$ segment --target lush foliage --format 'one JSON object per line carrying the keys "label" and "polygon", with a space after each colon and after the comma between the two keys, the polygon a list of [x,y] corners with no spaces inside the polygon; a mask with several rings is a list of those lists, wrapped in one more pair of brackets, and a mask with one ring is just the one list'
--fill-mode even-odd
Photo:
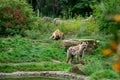
{"label": "lush foliage", "polygon": [[99,25],[99,28],[101,32],[110,33],[114,34],[115,38],[116,36],[117,38],[118,32],[120,29],[119,24],[120,26],[120,23],[118,19],[119,19],[119,16],[116,15],[120,14],[120,9],[119,11],[120,5],[119,6],[120,0],[105,0],[100,3],[100,4],[95,6],[95,10],[94,15],[96,16],[96,20]]}
{"label": "lush foliage", "polygon": [[[70,35],[74,35],[76,37],[89,36],[93,35],[97,35],[99,34],[98,31],[99,33],[98,25],[95,23],[94,18],[95,17],[89,17],[83,18],[79,16],[76,16],[78,17],[67,19],[61,19],[57,21],[56,22],[56,23],[54,23],[54,19],[52,18],[50,22],[45,21],[44,23],[42,20],[44,18],[39,19],[38,22],[39,29],[42,34],[46,33],[44,34],[48,34],[47,33],[49,34],[45,36],[50,36],[49,33],[52,34],[50,33],[56,30],[56,29],[60,29],[65,35],[65,36]],[[57,23],[57,25],[55,24]]]}
{"label": "lush foliage", "polygon": [[[119,0],[102,0],[102,1],[99,6],[97,5],[93,8],[95,8],[95,12],[91,19],[89,16],[88,18],[84,18],[79,16],[80,13],[86,15],[87,11],[89,12],[90,9],[86,10],[87,8],[91,8],[91,6],[97,0],[89,0],[91,1],[85,0],[51,0],[27,0],[27,1],[33,5],[35,11],[39,9],[43,15],[52,15],[57,16],[62,14],[62,19],[58,19],[58,23],[57,24],[55,23],[53,18],[49,17],[51,20],[47,20],[43,21],[45,20],[39,16],[36,22],[34,19],[33,12],[31,7],[25,2],[25,0],[0,0],[1,4],[0,5],[0,29],[1,35],[4,34],[10,35],[19,34],[25,35],[27,37],[22,37],[19,35],[17,35],[9,37],[0,37],[0,72],[4,72],[23,71],[33,71],[52,70],[56,70],[69,71],[72,65],[65,63],[66,61],[66,52],[65,48],[61,45],[61,40],[55,41],[57,40],[49,40],[49,38],[54,30],[59,29],[65,34],[65,39],[71,39],[75,38],[80,39],[84,38],[91,39],[96,39],[100,41],[98,47],[89,54],[84,56],[83,61],[85,61],[84,68],[82,73],[85,75],[90,76],[91,80],[106,79],[104,78],[115,79],[119,79],[120,77],[113,69],[118,72],[119,71],[120,73],[120,62],[116,62],[112,64],[115,60],[116,54],[111,54],[116,52],[117,47],[116,43],[109,44],[113,36],[109,35],[106,35],[102,33],[99,33],[99,29],[102,32],[106,32],[111,34],[111,33],[118,37],[118,36],[120,29],[119,27],[120,23],[120,13],[119,9],[120,7],[118,3],[120,2]],[[80,11],[82,10],[83,12]],[[111,46],[108,45],[113,45]]]}
{"label": "lush foliage", "polygon": [[90,1],[86,0],[73,0],[75,1],[71,0],[27,0],[29,4],[30,3],[33,7],[37,14],[38,10],[43,14],[41,15],[48,16],[57,16],[57,17],[61,15],[62,16],[66,16],[64,17],[69,18],[69,16],[70,16],[74,17],[77,13],[78,16],[79,14],[84,16],[89,15],[93,12],[92,11],[91,5],[94,5],[96,1],[97,2],[99,1],[97,0],[88,0]]}
{"label": "lush foliage", "polygon": [[4,34],[9,35],[20,34],[24,35],[24,31],[28,29],[31,29],[34,25],[35,27],[34,23],[35,19],[33,15],[34,14],[32,10],[32,7],[25,2],[25,0],[0,0],[0,23],[1,23],[0,26],[0,35],[6,35]]}
{"label": "lush foliage", "polygon": [[116,54],[117,58],[116,56],[114,63],[113,61],[112,64],[111,63],[113,69],[117,72],[120,73],[120,55],[119,53],[120,51],[116,51],[119,50],[120,47],[118,47],[120,42],[120,26],[119,28],[120,24],[120,9],[119,11],[120,5],[119,6],[120,1],[118,0],[105,0],[101,2],[100,5],[97,5],[95,6],[96,10],[95,8],[95,13],[94,13],[96,17],[96,20],[99,25],[99,27],[100,31],[108,34],[108,35],[112,34],[113,35],[113,39],[111,39],[111,42],[106,46],[108,47],[105,47],[102,51],[103,55],[108,57],[109,56],[115,54],[113,53],[118,53]]}

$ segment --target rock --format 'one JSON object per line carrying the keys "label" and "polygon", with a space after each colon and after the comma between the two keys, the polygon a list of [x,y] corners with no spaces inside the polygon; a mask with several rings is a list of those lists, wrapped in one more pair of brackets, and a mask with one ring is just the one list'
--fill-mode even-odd
{"label": "rock", "polygon": [[84,65],[80,64],[77,64],[73,66],[70,70],[71,73],[82,74],[84,74]]}
{"label": "rock", "polygon": [[6,73],[0,73],[0,79],[13,78],[20,78],[27,77],[25,78],[30,77],[40,77],[53,78],[58,79],[71,80],[89,80],[89,77],[87,76],[80,75],[72,73],[68,73],[63,71],[29,71],[31,72],[27,71],[18,71],[20,72]]}
{"label": "rock", "polygon": [[61,23],[61,19],[59,18],[54,18],[53,22],[56,26],[60,24]]}
{"label": "rock", "polygon": [[98,46],[99,42],[98,40],[90,39],[73,39],[75,40],[71,39],[69,40],[62,40],[62,44],[64,48],[65,47],[67,49],[71,46],[75,46],[84,41],[87,41],[88,42],[88,46],[86,51],[84,52],[87,54],[91,52],[93,50]]}
{"label": "rock", "polygon": [[43,17],[42,20],[44,22],[52,22],[52,18],[50,17]]}

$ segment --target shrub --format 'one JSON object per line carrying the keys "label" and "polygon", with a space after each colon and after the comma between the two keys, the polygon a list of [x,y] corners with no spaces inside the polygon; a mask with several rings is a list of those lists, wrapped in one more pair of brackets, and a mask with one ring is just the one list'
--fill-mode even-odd
{"label": "shrub", "polygon": [[1,5],[0,6],[0,24],[1,22],[0,27],[0,35],[10,35],[19,34],[23,35],[25,30],[30,29],[34,26],[34,23],[35,19],[33,15],[34,14],[32,10],[31,6],[26,3],[25,0],[0,0]]}
{"label": "shrub", "polygon": [[[115,15],[120,14],[120,9],[119,11],[120,7],[120,4],[119,6],[120,0],[103,0],[100,4],[95,6],[94,9],[95,7],[94,14],[96,17],[97,24],[99,25],[99,28],[101,32],[109,33],[112,34],[110,33],[114,34],[115,38],[117,38],[117,34],[120,29],[119,24],[120,26],[120,23],[118,19],[120,18],[117,16]],[[117,21],[115,20],[113,20],[117,17]]]}

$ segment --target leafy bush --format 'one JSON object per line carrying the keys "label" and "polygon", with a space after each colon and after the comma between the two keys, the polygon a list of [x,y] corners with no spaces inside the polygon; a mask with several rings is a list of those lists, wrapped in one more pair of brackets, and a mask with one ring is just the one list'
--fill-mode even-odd
{"label": "leafy bush", "polygon": [[34,14],[32,10],[31,6],[26,3],[25,0],[0,0],[1,5],[0,6],[0,24],[1,22],[0,27],[0,34],[3,35],[8,35],[21,34],[23,35],[25,30],[30,29],[34,26],[34,23],[35,19],[33,15]]}
{"label": "leafy bush", "polygon": [[[112,34],[113,36],[110,43],[106,46],[104,47],[106,48],[102,49],[102,52],[104,56],[109,57],[107,56],[111,57],[111,54],[113,57],[114,53],[117,53],[118,53],[118,54],[114,54],[118,57],[113,59],[114,61],[110,63],[112,63],[111,66],[113,66],[113,70],[117,71],[115,72],[120,72],[120,69],[117,68],[117,70],[115,66],[114,68],[114,63],[116,63],[116,62],[120,62],[120,58],[119,57],[119,52],[117,52],[118,48],[117,47],[120,42],[119,38],[120,36],[119,37],[120,26],[119,28],[120,24],[120,9],[119,11],[120,7],[120,0],[105,0],[101,2],[100,5],[97,5],[95,6],[96,10],[95,8],[95,13],[94,15],[96,16],[96,20],[99,25],[99,27],[100,31],[108,34]],[[120,64],[118,63],[117,64],[117,66],[120,66]],[[113,46],[114,44],[114,48]]]}
{"label": "leafy bush", "polygon": [[[110,33],[114,34],[115,38],[116,37],[118,32],[120,29],[119,24],[120,26],[120,23],[117,19],[117,21],[114,19],[117,14],[120,14],[120,9],[119,11],[120,7],[120,4],[119,6],[120,0],[103,0],[98,6],[98,4],[94,7],[95,9],[94,14],[96,17],[97,24],[99,25],[99,28],[101,32]],[[119,20],[119,17],[118,18]]]}

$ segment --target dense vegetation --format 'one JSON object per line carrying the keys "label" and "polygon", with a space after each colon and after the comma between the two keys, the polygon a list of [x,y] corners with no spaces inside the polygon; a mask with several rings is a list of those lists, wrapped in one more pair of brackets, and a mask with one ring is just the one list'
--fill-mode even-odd
{"label": "dense vegetation", "polygon": [[0,34],[3,35],[12,35],[19,34],[24,35],[25,31],[25,30],[29,30],[33,28],[33,26],[37,26],[33,23],[35,23],[35,19],[33,11],[30,5],[28,5],[25,1],[21,0],[22,1],[16,0],[11,0],[13,1],[9,0],[0,0],[1,5],[0,6],[0,24],[1,22],[0,27]]}
{"label": "dense vegetation", "polygon": [[[91,1],[83,0],[29,0],[0,0],[0,35],[0,72],[26,71],[32,71],[55,70],[60,70],[69,72],[73,65],[69,64],[66,63],[66,50],[62,45],[61,40],[55,41],[57,40],[49,40],[49,38],[54,30],[59,29],[65,34],[65,39],[87,39],[85,38],[99,40],[100,42],[97,48],[83,58],[83,61],[86,61],[84,65],[83,64],[84,68],[80,74],[90,76],[91,80],[96,80],[109,79],[113,80],[114,79],[119,80],[120,76],[119,73],[120,71],[119,64],[118,67],[113,67],[114,65],[113,64],[116,60],[115,56],[120,57],[119,56],[116,51],[116,47],[119,42],[120,34],[119,35],[120,29],[120,15],[119,10],[120,6],[119,4],[120,0],[101,0],[101,2],[98,0],[89,0]],[[60,18],[57,24],[54,21],[54,17],[58,17]],[[93,16],[87,17],[82,17],[86,15],[87,14],[88,15],[93,14]],[[114,42],[111,47],[111,41]],[[36,18],[35,14],[39,15],[39,17],[37,16]],[[119,62],[120,61],[119,57],[117,62]],[[48,17],[42,17],[44,16],[50,16]],[[100,2],[100,4],[97,3]],[[117,5],[115,6],[112,5]]]}
{"label": "dense vegetation", "polygon": [[77,15],[88,16],[91,14],[92,14],[93,10],[92,11],[92,6],[96,3],[101,2],[98,0],[88,0],[90,1],[86,0],[73,0],[75,1],[71,0],[43,0],[45,1],[41,0],[27,0],[29,4],[30,4],[33,6],[34,12],[35,10],[38,14],[39,11],[42,15],[47,16],[56,16],[54,17],[58,16],[56,17],[61,16],[65,16],[66,18],[73,17]]}

